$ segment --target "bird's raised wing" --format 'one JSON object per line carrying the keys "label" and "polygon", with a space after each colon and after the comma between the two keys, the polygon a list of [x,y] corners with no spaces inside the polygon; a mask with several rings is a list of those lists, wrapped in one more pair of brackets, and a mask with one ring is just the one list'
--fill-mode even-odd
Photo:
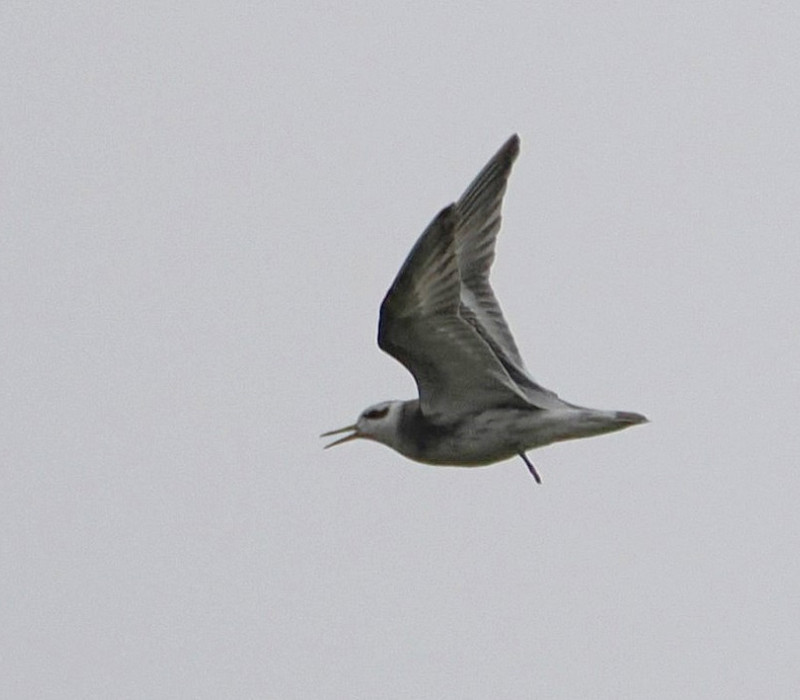
{"label": "bird's raised wing", "polygon": [[460,316],[462,284],[456,257],[455,233],[461,221],[456,205],[451,205],[442,211],[425,230],[408,256],[381,305],[378,339],[379,346],[407,367],[414,377],[418,386],[421,410],[430,420],[448,422],[460,416],[500,405],[530,406],[528,401],[477,327]]}
{"label": "bird's raised wing", "polygon": [[509,176],[520,147],[519,137],[515,134],[505,143],[471,183],[455,205],[459,218],[454,232],[457,263],[461,280],[459,313],[490,346],[499,361],[532,404],[542,408],[554,408],[566,405],[555,394],[536,383],[527,370],[489,282],[490,269],[495,257],[495,241],[501,226],[501,208]]}

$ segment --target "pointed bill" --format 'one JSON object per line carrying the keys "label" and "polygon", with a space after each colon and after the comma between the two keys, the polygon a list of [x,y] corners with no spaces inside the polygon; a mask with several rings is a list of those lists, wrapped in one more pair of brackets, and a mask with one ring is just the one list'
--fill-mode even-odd
{"label": "pointed bill", "polygon": [[353,425],[323,433],[320,437],[327,437],[333,435],[339,434],[344,432],[353,431],[351,434],[338,439],[324,446],[325,449],[347,442],[360,437],[356,425]]}

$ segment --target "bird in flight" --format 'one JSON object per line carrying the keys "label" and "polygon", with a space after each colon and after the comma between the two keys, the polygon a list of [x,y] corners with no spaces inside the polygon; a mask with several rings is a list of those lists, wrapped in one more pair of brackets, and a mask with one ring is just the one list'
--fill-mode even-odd
{"label": "bird in flight", "polygon": [[353,425],[324,433],[321,437],[349,433],[324,447],[328,448],[360,437],[385,444],[410,459],[434,466],[484,466],[519,455],[538,484],[542,480],[525,452],[558,441],[595,436],[647,422],[644,416],[635,412],[589,409],[569,403],[536,382],[527,370],[489,282],[489,273],[495,254],[495,241],[501,225],[502,201],[513,164],[519,152],[519,137],[513,134],[484,167],[457,202],[442,210],[419,237],[381,304],[377,345],[409,369],[417,384],[419,399],[404,401],[386,401],[366,408]]}

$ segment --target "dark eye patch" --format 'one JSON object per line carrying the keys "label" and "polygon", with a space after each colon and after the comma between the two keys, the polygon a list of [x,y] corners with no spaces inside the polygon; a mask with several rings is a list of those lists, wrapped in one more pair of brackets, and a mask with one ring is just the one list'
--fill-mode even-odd
{"label": "dark eye patch", "polygon": [[383,407],[385,408],[371,410],[365,413],[365,418],[372,420],[382,418],[386,416],[388,412],[388,407]]}

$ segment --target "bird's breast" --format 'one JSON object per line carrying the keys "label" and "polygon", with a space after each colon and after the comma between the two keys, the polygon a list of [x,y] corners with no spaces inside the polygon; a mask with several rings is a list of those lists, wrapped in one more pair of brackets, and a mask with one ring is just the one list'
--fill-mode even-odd
{"label": "bird's breast", "polygon": [[[543,411],[536,409],[524,410],[511,408],[507,409],[493,409],[464,417],[450,423],[439,424],[426,421],[421,415],[417,421],[403,425],[403,437],[400,451],[406,456],[417,461],[435,465],[482,466],[506,459],[532,447],[531,440],[536,440],[536,427],[543,427]],[[544,439],[550,442],[546,435],[538,435]]]}

